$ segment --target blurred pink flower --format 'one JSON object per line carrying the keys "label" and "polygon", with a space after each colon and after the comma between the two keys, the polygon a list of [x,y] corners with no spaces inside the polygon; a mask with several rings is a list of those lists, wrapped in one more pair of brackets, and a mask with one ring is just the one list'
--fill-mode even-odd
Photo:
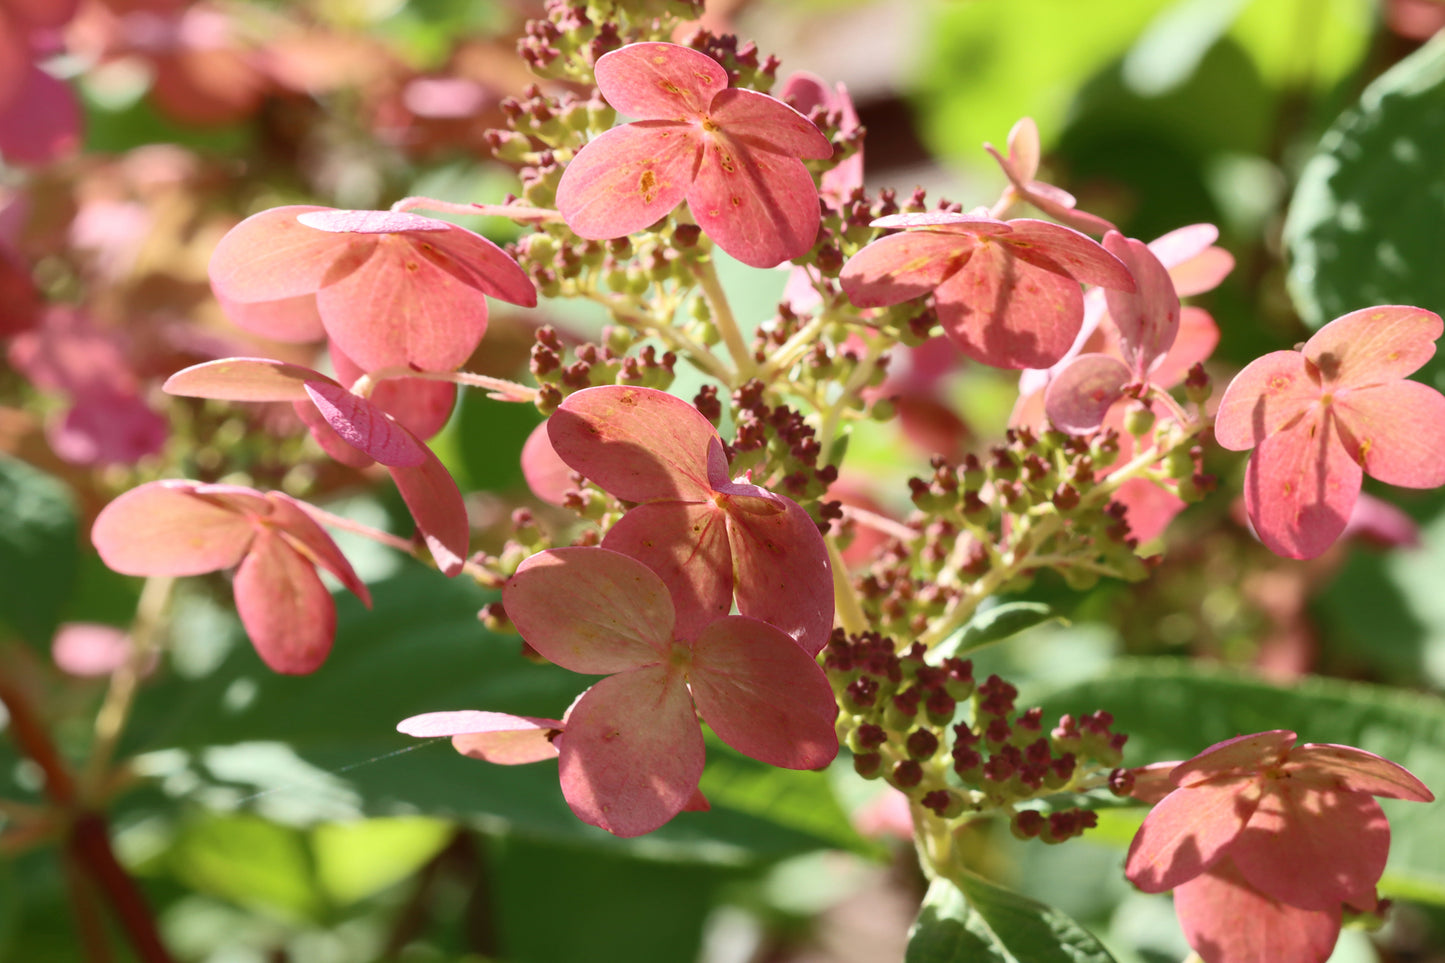
{"label": "blurred pink flower", "polygon": [[79,0],[0,0],[0,155],[13,164],[45,164],[67,155],[78,149],[81,137],[81,107],[72,89],[36,65],[35,60],[48,54],[56,31],[73,17]]}

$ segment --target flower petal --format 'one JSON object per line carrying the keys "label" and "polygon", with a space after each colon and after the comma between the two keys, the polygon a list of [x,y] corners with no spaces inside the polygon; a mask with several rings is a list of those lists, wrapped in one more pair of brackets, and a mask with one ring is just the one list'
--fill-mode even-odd
{"label": "flower petal", "polygon": [[280,535],[269,529],[259,530],[249,552],[237,571],[234,584],[236,610],[260,658],[275,672],[294,675],[307,674],[322,666],[332,646],[336,624],[335,604],[310,562],[294,550]]}
{"label": "flower petal", "polygon": [[216,298],[225,315],[240,328],[264,338],[291,343],[302,343],[322,340],[325,336],[325,330],[318,312],[314,293],[308,292],[288,298],[250,302],[234,300],[216,292]]}
{"label": "flower petal", "polygon": [[525,560],[503,587],[503,604],[508,616],[528,644],[548,660],[572,671],[587,674],[614,673],[658,662],[668,650],[673,636],[673,604],[661,579],[641,562],[602,547],[548,549]]}
{"label": "flower petal", "polygon": [[677,638],[695,640],[704,627],[731,611],[735,561],[723,513],[710,502],[653,502],[632,508],[612,527],[602,541],[602,547],[640,561],[661,579],[675,609],[675,625],[670,629]]}
{"label": "flower petal", "polygon": [[557,454],[549,436],[547,422],[541,422],[532,430],[523,446],[520,457],[520,463],[524,479],[534,495],[541,500],[559,506],[563,505],[566,493],[578,487],[572,480],[573,471]]}
{"label": "flower petal", "polygon": [[1271,730],[1258,733],[1238,736],[1211,746],[1190,759],[1179,764],[1171,773],[1171,778],[1176,786],[1190,787],[1222,777],[1260,773],[1283,762],[1297,738],[1296,734],[1288,730]]}
{"label": "flower petal", "polygon": [[743,263],[757,267],[771,267],[806,253],[816,241],[821,219],[817,190],[811,175],[801,160],[755,147],[721,129],[703,138],[701,158],[695,179],[685,195],[694,218],[703,231],[727,253]]}
{"label": "flower petal", "polygon": [[1428,788],[1406,768],[1373,753],[1343,744],[1303,744],[1291,752],[1285,768],[1294,781],[1304,785],[1423,802],[1433,802],[1434,796]]}
{"label": "flower petal", "polygon": [[310,400],[305,388],[306,381],[335,384],[332,380],[312,369],[299,365],[261,358],[226,358],[190,366],[169,376],[162,389],[172,395],[225,400],[264,402]]}
{"label": "flower petal", "polygon": [[1304,344],[1303,355],[1319,369],[1325,385],[1344,387],[1359,387],[1403,378],[1417,370],[1435,354],[1435,343],[1445,331],[1445,322],[1435,313],[1411,306],[1377,306],[1351,312],[1324,325]]}
{"label": "flower petal", "polygon": [[1161,387],[1172,387],[1183,381],[1194,364],[1208,360],[1218,343],[1220,335],[1218,325],[1207,311],[1197,307],[1187,306],[1182,308],[1178,333],[1169,351],[1150,373],[1150,381]]}
{"label": "flower petal", "polygon": [[831,567],[823,538],[809,514],[790,499],[783,499],[786,511],[770,514],[753,514],[745,511],[727,510],[727,529],[736,581],[735,588],[739,613],[765,622],[787,633],[810,655],[815,655],[827,642],[832,629],[835,603]]}
{"label": "flower petal", "polygon": [[1334,948],[1340,928],[1340,907],[1313,911],[1283,904],[1254,890],[1226,858],[1205,873],[1178,888],[1174,894],[1175,910],[1187,941],[1205,963],[1325,963]]}
{"label": "flower petal", "polygon": [[[439,432],[448,422],[455,407],[458,385],[452,382],[420,378],[388,378],[375,384],[368,400],[391,416],[420,440],[431,438]],[[333,344],[330,352],[333,367],[339,382],[351,387],[365,372]]]}
{"label": "flower petal", "polygon": [[125,492],[108,504],[98,515],[91,532],[92,541],[105,564],[114,571],[130,575],[159,576],[189,576],[237,566],[246,553],[256,532],[250,519],[193,494],[198,483],[181,480],[149,482]]}
{"label": "flower petal", "polygon": [[403,720],[396,726],[400,732],[421,738],[451,736],[454,748],[461,754],[495,764],[511,765],[524,764],[556,757],[558,753],[551,736],[565,728],[561,720],[511,715],[506,713],[469,710],[426,713]]}
{"label": "flower petal", "polygon": [[1332,413],[1326,408],[1265,439],[1251,456],[1245,473],[1245,507],[1260,539],[1275,554],[1291,558],[1314,558],[1333,545],[1346,525],[1360,491],[1362,473],[1336,432]]}
{"label": "flower petal", "polygon": [[1281,902],[1305,909],[1325,910],[1347,902],[1369,900],[1385,867],[1391,833],[1380,805],[1367,793],[1333,792],[1297,786],[1289,779],[1269,780],[1257,809],[1230,848],[1230,856],[1243,877],[1257,890]]}
{"label": "flower petal", "polygon": [[1343,389],[1334,394],[1334,407],[1345,445],[1370,476],[1386,483],[1403,487],[1427,489],[1445,484],[1445,435],[1440,431],[1445,422],[1445,397],[1436,389],[1415,381],[1396,381],[1353,390]]}
{"label": "flower petal", "polygon": [[1119,335],[1119,346],[1123,359],[1141,380],[1171,348],[1179,329],[1181,306],[1169,275],[1164,266],[1143,242],[1110,231],[1104,240],[1104,248],[1124,263],[1135,281],[1136,289],[1133,293],[1105,288],[1106,303]]}
{"label": "flower petal", "polygon": [[0,110],[0,152],[10,164],[47,164],[74,153],[81,143],[83,113],[79,99],[69,85],[36,66],[25,62],[22,67],[19,90]]}
{"label": "flower petal", "polygon": [[1071,347],[1083,321],[1083,296],[1077,280],[1037,266],[1017,256],[1011,243],[980,243],[967,263],[936,290],[936,301],[944,332],[966,354],[988,365],[1003,368],[1044,368],[1056,363]]}
{"label": "flower petal", "polygon": [[1084,354],[1076,357],[1057,373],[1044,392],[1045,410],[1049,419],[1056,427],[1071,433],[1082,433],[1095,430],[1103,424],[1105,416],[1116,401],[1123,397],[1123,389],[1132,380],[1129,368],[1117,358],[1102,354]]}
{"label": "flower petal", "polygon": [[443,232],[451,226],[446,222],[409,212],[368,210],[344,210],[325,208],[299,214],[296,219],[305,226],[316,230],[334,233],[386,234],[408,232]]}
{"label": "flower petal", "polygon": [[595,76],[599,90],[608,103],[625,116],[648,119],[689,119],[702,116],[717,93],[728,86],[728,72],[715,60],[702,52],[675,44],[659,42],[630,44],[602,56],[596,63]]}
{"label": "flower petal", "polygon": [[272,508],[267,520],[283,534],[295,549],[313,564],[325,568],[369,608],[371,604],[370,592],[331,537],[312,516],[307,513],[300,502],[281,492],[266,492],[265,498]]}
{"label": "flower petal", "polygon": [[414,466],[395,466],[388,469],[428,548],[439,568],[446,576],[453,577],[460,573],[465,563],[469,548],[470,528],[465,504],[457,484],[446,468],[429,448],[422,444],[423,462]]}
{"label": "flower petal", "polygon": [[1141,543],[1150,541],[1163,534],[1172,520],[1188,506],[1182,499],[1147,479],[1137,477],[1128,479],[1115,490],[1112,500],[1125,508],[1125,517],[1130,535]]}
{"label": "flower petal", "polygon": [[729,138],[780,154],[809,159],[826,159],[833,155],[832,145],[813,122],[796,110],[776,98],[751,90],[731,88],[718,92],[707,111],[711,121],[724,130]]}
{"label": "flower petal", "polygon": [[908,231],[878,239],[862,249],[846,263],[839,277],[842,288],[854,305],[865,308],[893,305],[931,293],[961,269],[973,253],[977,241],[970,235],[936,231]]}
{"label": "flower petal", "polygon": [[324,381],[311,380],[304,383],[304,389],[326,422],[350,445],[386,467],[416,467],[426,460],[427,448],[396,421],[368,400],[356,395],[328,379]]}
{"label": "flower petal", "polygon": [[1234,378],[1226,389],[1217,411],[1214,429],[1216,439],[1223,448],[1238,451],[1254,447],[1296,419],[1321,396],[1321,389],[1300,353],[1296,351],[1284,350],[1269,353],[1254,360]]}
{"label": "flower petal", "polygon": [[1194,878],[1214,864],[1232,844],[1258,805],[1260,789],[1255,778],[1242,777],[1217,780],[1187,788],[1176,789],[1155,806],[1132,841],[1126,859],[1125,875],[1144,892],[1155,893],[1168,891]]}
{"label": "flower petal", "polygon": [[578,818],[621,837],[644,835],[669,821],[693,800],[704,765],[704,745],[691,697],[680,677],[666,666],[630,670],[604,679],[589,689],[571,709],[560,748],[559,773],[563,795]]}
{"label": "flower petal", "polygon": [[810,654],[797,646],[792,639],[768,623],[741,616],[728,616],[709,625],[694,645],[689,681],[699,713],[721,739],[737,750],[767,764],[792,769],[815,769],[829,764],[838,752],[838,741],[834,727],[837,705],[828,681]]}
{"label": "flower petal", "polygon": [[711,446],[720,444],[715,429],[697,409],[682,399],[655,389],[621,386],[602,386],[581,390],[569,396],[547,422],[549,436],[556,452],[569,465],[615,497],[635,503],[656,500],[704,500],[712,493],[708,480],[708,453]]}
{"label": "flower petal", "polygon": [[208,268],[212,288],[221,299],[243,303],[276,301],[314,293],[326,278],[334,263],[355,242],[304,226],[297,219],[297,215],[330,209],[312,205],[289,205],[260,212],[243,220],[223,236],[212,254]]}
{"label": "flower petal", "polygon": [[644,229],[672,211],[681,201],[694,181],[702,137],[695,127],[670,121],[643,121],[608,130],[585,145],[565,168],[557,189],[556,205],[570,229],[580,236],[592,239],[615,238]]}
{"label": "flower petal", "polygon": [[1120,291],[1133,292],[1137,288],[1129,269],[1119,258],[1088,236],[1074,229],[1036,219],[1018,218],[1007,222],[1011,230],[1000,242],[1014,248],[1019,257],[1027,259],[1036,254],[1048,259],[1039,265],[1052,270],[1061,270],[1078,281]]}

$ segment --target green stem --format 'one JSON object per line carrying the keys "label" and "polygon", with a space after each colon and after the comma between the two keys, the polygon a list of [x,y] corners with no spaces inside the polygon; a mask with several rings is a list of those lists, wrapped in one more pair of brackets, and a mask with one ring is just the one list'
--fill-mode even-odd
{"label": "green stem", "polygon": [[869,346],[867,355],[861,360],[844,385],[840,394],[828,407],[818,433],[818,441],[823,451],[828,452],[831,448],[838,429],[838,423],[849,404],[868,383],[884,350],[883,341],[879,340]]}
{"label": "green stem", "polygon": [[748,348],[716,271],[715,262],[711,257],[698,262],[697,275],[702,292],[707,303],[714,323],[726,344],[736,369],[739,383],[748,381],[755,376],[757,369],[756,364]]}

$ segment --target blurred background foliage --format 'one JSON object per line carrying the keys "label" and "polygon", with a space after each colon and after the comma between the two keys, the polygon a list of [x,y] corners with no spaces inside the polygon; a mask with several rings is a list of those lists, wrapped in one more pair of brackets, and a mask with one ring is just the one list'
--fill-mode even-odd
{"label": "blurred background foliage", "polygon": [[[714,809],[623,842],[576,822],[558,793],[554,767],[493,768],[394,733],[394,722],[418,712],[473,707],[558,716],[581,688],[571,675],[524,659],[517,639],[485,632],[475,613],[495,597],[353,539],[342,544],[376,595],[370,613],[343,597],[335,652],[319,674],[295,680],[266,672],[240,633],[221,577],[178,585],[162,663],[142,687],[117,749],[126,776],[105,792],[114,843],[178,958],[214,963],[408,961],[815,963],[898,959],[924,888],[904,841],[877,833],[876,790],[842,767],[826,775],[770,770],[712,743],[703,787]],[[205,288],[204,262],[219,235],[246,214],[292,200],[370,209],[410,194],[495,203],[518,184],[513,169],[489,157],[482,131],[501,125],[500,101],[531,82],[512,46],[540,5],[529,0],[311,0],[204,4],[86,0],[44,63],[81,97],[84,144],[61,160],[0,168],[0,251],[48,300],[86,304],[104,330],[123,333],[142,393],[174,426],[165,451],[128,466],[69,459],[49,442],[65,400],[0,363],[0,630],[3,679],[25,693],[64,758],[84,767],[107,683],[61,671],[49,647],[61,622],[130,624],[142,586],[100,566],[84,535],[100,505],[139,480],[177,474],[284,488],[361,521],[405,531],[396,500],[306,448],[282,414],[269,429],[226,405],[179,403],[154,389],[205,340],[304,361],[294,347],[256,346],[224,321]],[[1147,239],[1197,220],[1217,223],[1238,267],[1206,301],[1224,335],[1212,372],[1217,386],[1255,355],[1303,341],[1311,328],[1367,303],[1407,303],[1445,312],[1445,165],[1445,45],[1427,39],[1445,20],[1445,5],[1422,0],[733,0],[708,6],[711,28],[734,31],[795,68],[847,83],[867,129],[867,184],[987,204],[1003,179],[981,148],[1029,114],[1043,131],[1048,177],[1133,236]],[[1445,503],[1439,494],[1373,490],[1405,512],[1308,563],[1281,562],[1252,541],[1236,504],[1242,459],[1212,454],[1220,490],[1176,521],[1152,581],[1073,594],[1044,576],[1027,595],[1066,615],[979,654],[980,674],[1007,670],[1049,713],[1112,710],[1134,764],[1186,756],[1241,731],[1292,727],[1307,741],[1359,744],[1407,765],[1438,792],[1445,788]],[[1142,812],[1110,809],[1094,837],[1056,849],[1015,843],[1002,825],[981,825],[964,840],[981,872],[1065,910],[1100,935],[1121,963],[1181,959],[1186,952],[1166,899],[1133,893],[1121,878],[1122,850]],[[0,961],[131,959],[86,954],[63,863],[32,816],[45,780],[11,739],[0,742]],[[1396,841],[1382,890],[1401,901],[1384,932],[1342,939],[1337,962],[1445,957],[1445,824],[1437,806],[1391,809]],[[514,502],[529,502],[516,461],[536,414],[467,393],[436,447],[469,496],[482,547],[499,546]],[[532,328],[544,322],[589,335],[599,319],[576,306],[547,304],[529,315],[501,308],[471,368],[509,378],[524,372]],[[900,507],[927,458],[877,425],[853,437],[847,467],[882,505]],[[1012,377],[963,365],[945,382],[945,397],[980,445],[1000,436],[1014,395]],[[784,274],[736,268],[725,274],[740,316],[753,323],[772,315]],[[519,229],[491,218],[466,224],[507,242]],[[1420,376],[1445,389],[1445,360]],[[103,941],[122,946],[112,923],[99,924]]]}

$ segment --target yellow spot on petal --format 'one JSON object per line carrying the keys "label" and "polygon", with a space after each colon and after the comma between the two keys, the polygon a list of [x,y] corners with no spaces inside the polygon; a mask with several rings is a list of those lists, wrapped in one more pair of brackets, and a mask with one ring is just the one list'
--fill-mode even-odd
{"label": "yellow spot on petal", "polygon": [[1286,482],[1282,486],[1282,493],[1287,496],[1292,493],[1293,487],[1291,483]]}
{"label": "yellow spot on petal", "polygon": [[730,198],[732,205],[736,208],[741,207],[743,202],[740,196],[735,195]]}
{"label": "yellow spot on petal", "polygon": [[656,176],[652,170],[644,170],[639,180],[638,192],[645,204],[652,204],[658,195],[658,185]]}

